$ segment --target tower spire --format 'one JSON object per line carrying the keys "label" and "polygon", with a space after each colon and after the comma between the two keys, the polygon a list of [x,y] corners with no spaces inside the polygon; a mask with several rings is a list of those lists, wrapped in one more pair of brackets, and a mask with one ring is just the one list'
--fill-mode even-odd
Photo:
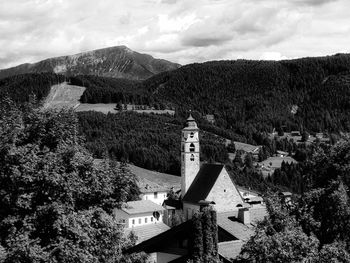
{"label": "tower spire", "polygon": [[200,161],[199,156],[200,152],[199,141],[199,129],[195,120],[190,113],[188,118],[187,118],[185,126],[182,131],[181,150],[181,192],[182,198],[189,188],[197,174],[200,168]]}

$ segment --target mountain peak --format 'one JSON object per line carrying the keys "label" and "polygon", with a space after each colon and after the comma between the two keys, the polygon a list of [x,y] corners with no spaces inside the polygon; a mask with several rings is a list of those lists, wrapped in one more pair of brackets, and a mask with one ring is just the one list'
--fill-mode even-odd
{"label": "mountain peak", "polygon": [[136,52],[123,45],[82,52],[77,54],[46,59],[32,64],[27,63],[11,68],[0,70],[0,79],[3,78],[19,74],[46,72],[52,72],[67,75],[94,75],[117,78],[124,78],[136,80],[146,79],[154,75],[162,72],[179,68],[181,65],[161,59],[156,59],[149,55]]}

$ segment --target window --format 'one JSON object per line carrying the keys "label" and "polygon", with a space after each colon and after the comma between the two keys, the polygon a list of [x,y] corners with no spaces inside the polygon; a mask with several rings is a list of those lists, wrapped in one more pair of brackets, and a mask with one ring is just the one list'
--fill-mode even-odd
{"label": "window", "polygon": [[149,218],[145,218],[145,223],[147,223],[147,219]]}
{"label": "window", "polygon": [[142,220],[141,222],[141,218],[139,218],[138,223],[141,224]]}
{"label": "window", "polygon": [[153,217],[151,217],[151,222],[153,222]]}
{"label": "window", "polygon": [[157,199],[158,197],[158,193],[156,192],[154,192],[154,199]]}
{"label": "window", "polygon": [[132,225],[136,224],[135,223],[135,219],[132,219]]}
{"label": "window", "polygon": [[193,138],[194,137],[194,133],[192,131],[190,134],[190,138]]}
{"label": "window", "polygon": [[195,145],[192,143],[191,143],[189,148],[190,150],[190,152],[194,152],[195,150]]}
{"label": "window", "polygon": [[193,159],[195,159],[193,154],[191,154],[190,160],[193,161],[195,160]]}
{"label": "window", "polygon": [[224,192],[226,192],[226,189],[224,189]]}

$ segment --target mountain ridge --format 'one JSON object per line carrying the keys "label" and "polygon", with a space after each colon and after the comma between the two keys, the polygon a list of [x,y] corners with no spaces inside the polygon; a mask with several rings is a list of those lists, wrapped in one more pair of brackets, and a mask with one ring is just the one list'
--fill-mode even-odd
{"label": "mountain ridge", "polygon": [[86,75],[94,75],[106,77],[123,78],[134,80],[143,80],[162,72],[176,69],[180,67],[181,65],[162,59],[155,58],[150,55],[136,52],[125,46],[116,46],[88,51],[75,54],[55,57],[46,59],[33,63],[26,63],[5,69],[0,69],[0,79],[16,75],[30,73],[39,73],[48,72],[70,76],[85,74]]}

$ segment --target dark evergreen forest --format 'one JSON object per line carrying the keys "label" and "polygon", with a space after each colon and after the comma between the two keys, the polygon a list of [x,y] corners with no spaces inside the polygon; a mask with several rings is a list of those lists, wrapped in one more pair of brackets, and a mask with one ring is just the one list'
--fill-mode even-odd
{"label": "dark evergreen forest", "polygon": [[28,74],[18,75],[6,78],[0,80],[0,98],[8,96],[15,102],[19,103],[28,102],[31,96],[35,95],[37,100],[40,100],[44,98],[49,94],[51,86],[57,84],[64,82],[65,78],[63,75],[59,75],[51,73],[32,73]]}
{"label": "dark evergreen forest", "polygon": [[140,89],[138,85],[139,81],[124,79],[120,79],[104,77],[99,77],[91,75],[80,75],[76,76],[69,77],[70,84],[80,86],[87,87],[80,99],[81,103],[119,103],[117,102],[126,103],[133,102],[137,104],[149,104],[149,96],[145,96],[144,90]]}
{"label": "dark evergreen forest", "polygon": [[166,103],[176,105],[180,114],[190,109],[199,111],[203,114],[214,114],[218,126],[230,129],[249,138],[256,131],[270,131],[274,128],[283,128],[287,130],[329,131],[350,130],[350,55],[336,55],[335,56],[279,61],[250,61],[246,60],[228,61],[216,61],[199,64],[186,65],[177,70],[160,74],[144,81],[141,85],[157,98]]}
{"label": "dark evergreen forest", "polygon": [[[117,114],[105,114],[94,112],[82,112],[78,114],[81,133],[86,137],[86,147],[93,153],[96,158],[100,158],[108,156],[118,160],[130,162],[145,168],[173,174],[180,174],[180,149],[181,131],[183,124],[180,120],[171,116],[162,116],[125,112]],[[209,133],[201,133],[201,156],[202,160],[213,162],[214,161],[225,163],[228,159],[228,153],[226,148],[220,140],[220,138]]]}

